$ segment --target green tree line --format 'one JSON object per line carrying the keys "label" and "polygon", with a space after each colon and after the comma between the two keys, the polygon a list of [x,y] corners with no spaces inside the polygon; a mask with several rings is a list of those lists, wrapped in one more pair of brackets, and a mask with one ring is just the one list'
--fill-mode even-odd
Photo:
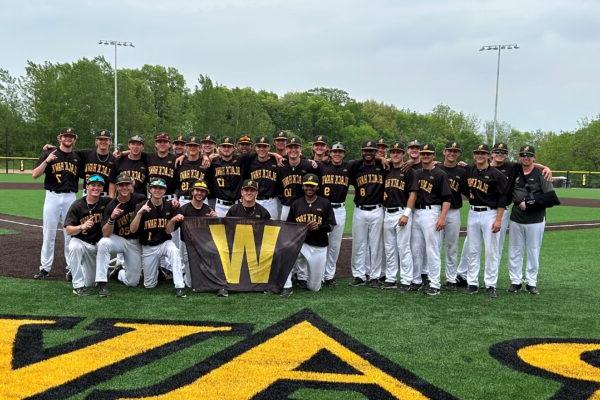
{"label": "green tree line", "polygon": [[[124,143],[129,136],[140,134],[150,140],[156,131],[164,131],[171,134],[235,136],[246,133],[252,136],[269,135],[281,130],[300,138],[308,144],[315,135],[325,135],[332,141],[342,141],[347,147],[350,158],[358,156],[362,140],[383,138],[388,142],[399,140],[405,142],[415,139],[432,143],[441,149],[446,141],[458,141],[464,148],[463,158],[470,161],[472,147],[483,141],[491,144],[492,122],[482,122],[475,116],[456,111],[445,105],[438,105],[430,113],[419,113],[373,100],[357,101],[346,92],[335,88],[316,88],[301,92],[292,92],[281,95],[271,92],[249,88],[229,88],[217,83],[207,76],[201,74],[191,90],[181,74],[175,68],[156,65],[145,65],[138,69],[122,69],[118,71],[118,118],[119,142]],[[83,58],[72,63],[28,63],[22,76],[16,78],[0,68],[0,128],[2,135],[6,128],[9,134],[8,153],[3,140],[0,147],[1,154],[15,156],[37,156],[43,143],[53,143],[61,127],[72,126],[79,133],[78,148],[93,146],[93,130],[106,128],[113,131],[114,90],[112,66],[102,56],[92,59]],[[514,155],[522,143],[532,144],[539,148],[539,158],[554,169],[600,169],[600,120],[584,121],[578,131],[558,134],[551,132],[522,132],[503,122],[498,127],[497,140],[508,143]]]}

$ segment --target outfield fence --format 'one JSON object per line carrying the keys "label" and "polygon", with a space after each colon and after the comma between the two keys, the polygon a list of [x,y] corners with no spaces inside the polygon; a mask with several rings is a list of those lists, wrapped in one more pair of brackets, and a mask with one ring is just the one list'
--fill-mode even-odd
{"label": "outfield fence", "polygon": [[575,188],[600,188],[600,172],[596,171],[578,171],[559,170],[553,171],[554,181],[554,187]]}
{"label": "outfield fence", "polygon": [[26,157],[0,157],[0,173],[28,173],[32,171],[35,167],[38,158]]}

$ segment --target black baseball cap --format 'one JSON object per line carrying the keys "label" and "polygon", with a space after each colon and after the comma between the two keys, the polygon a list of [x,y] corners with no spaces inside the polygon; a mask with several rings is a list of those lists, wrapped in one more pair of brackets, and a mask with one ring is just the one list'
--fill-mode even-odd
{"label": "black baseball cap", "polygon": [[301,146],[302,144],[302,143],[301,139],[293,137],[294,138],[289,139],[287,143],[286,142],[286,147],[293,146]]}
{"label": "black baseball cap", "polygon": [[134,182],[133,178],[131,176],[124,172],[122,172],[117,176],[116,183],[117,185],[123,183],[128,183],[133,184]]}
{"label": "black baseball cap", "polygon": [[376,145],[375,141],[371,140],[366,140],[368,141],[364,141],[362,145],[361,150],[376,150]]}
{"label": "black baseball cap", "polygon": [[171,138],[170,137],[167,133],[163,132],[158,132],[157,134],[156,132],[154,139],[155,141],[159,141],[159,140],[171,142]]}
{"label": "black baseball cap", "polygon": [[485,152],[489,154],[490,153],[489,146],[486,144],[479,144],[473,151],[473,153],[478,152]]}
{"label": "black baseball cap", "polygon": [[394,142],[391,146],[389,150],[392,151],[396,151],[396,150],[400,151],[405,152],[405,146],[400,142]]}
{"label": "black baseball cap", "polygon": [[216,142],[214,136],[210,135],[206,135],[206,136],[202,138],[201,143],[208,142],[215,144],[216,144]]}
{"label": "black baseball cap", "polygon": [[535,156],[535,149],[533,146],[529,145],[523,145],[525,146],[521,146],[519,150],[519,156],[523,157],[526,156]]}
{"label": "black baseball cap", "polygon": [[445,150],[455,150],[462,151],[460,144],[456,142],[450,141],[448,142],[447,142],[445,146]]}
{"label": "black baseball cap", "polygon": [[386,142],[385,144],[385,140],[384,138],[380,138],[379,140],[378,138],[377,144],[378,148],[380,146],[387,148],[388,148],[388,146]]}
{"label": "black baseball cap", "polygon": [[270,145],[269,140],[266,136],[261,136],[259,137],[258,137],[255,143],[255,145]]}
{"label": "black baseball cap", "polygon": [[138,142],[144,144],[144,138],[140,135],[135,135],[131,137],[130,138],[128,142],[130,143],[133,142]]}
{"label": "black baseball cap", "polygon": [[492,152],[507,154],[508,154],[508,148],[507,144],[503,143],[495,143],[492,148]]}
{"label": "black baseball cap", "polygon": [[250,179],[247,179],[243,181],[242,185],[242,189],[248,188],[252,188],[253,189],[258,190],[258,182],[254,180]]}
{"label": "black baseball cap", "polygon": [[176,139],[173,139],[173,143],[184,143],[184,144],[188,142],[185,136],[183,135],[179,135],[174,138]]}
{"label": "black baseball cap", "polygon": [[321,135],[318,135],[314,137],[313,144],[323,144],[328,145],[327,139],[325,136]]}
{"label": "black baseball cap", "polygon": [[108,138],[112,138],[111,132],[105,129],[101,129],[103,130],[96,131],[95,138],[96,136],[96,139]]}
{"label": "black baseball cap", "polygon": [[221,139],[221,144],[220,142],[219,146],[234,146],[234,143],[233,138],[232,138],[229,136],[225,136]]}
{"label": "black baseball cap", "polygon": [[317,175],[316,174],[308,173],[303,176],[302,183],[303,185],[307,185],[318,186],[319,184],[319,179]]}
{"label": "black baseball cap", "polygon": [[435,153],[435,147],[434,145],[430,143],[427,143],[423,145],[420,150],[420,153]]}
{"label": "black baseball cap", "polygon": [[195,136],[190,137],[185,143],[188,146],[198,146],[201,144],[197,137]]}
{"label": "black baseball cap", "polygon": [[288,140],[287,136],[285,132],[286,131],[278,131],[274,136],[274,140]]}
{"label": "black baseball cap", "polygon": [[68,127],[66,128],[64,128],[60,131],[59,136],[64,136],[62,135],[71,136],[77,138],[78,136],[75,131],[74,128]]}

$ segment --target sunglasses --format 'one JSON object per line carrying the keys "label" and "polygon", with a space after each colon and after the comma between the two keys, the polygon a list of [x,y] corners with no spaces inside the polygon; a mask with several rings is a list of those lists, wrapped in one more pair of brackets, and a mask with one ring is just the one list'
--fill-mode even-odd
{"label": "sunglasses", "polygon": [[534,157],[534,154],[530,153],[520,153],[519,156],[525,158],[530,158]]}
{"label": "sunglasses", "polygon": [[492,151],[492,154],[501,155],[507,155],[507,153],[502,151]]}

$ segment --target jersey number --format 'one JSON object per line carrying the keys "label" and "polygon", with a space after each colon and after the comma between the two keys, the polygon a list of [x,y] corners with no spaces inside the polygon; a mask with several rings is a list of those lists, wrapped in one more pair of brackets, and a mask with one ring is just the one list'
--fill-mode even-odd
{"label": "jersey number", "polygon": [[329,197],[330,195],[330,187],[325,187],[323,190],[323,192],[324,196]]}
{"label": "jersey number", "polygon": [[359,193],[361,197],[365,197],[366,195],[366,189],[364,188],[360,188]]}
{"label": "jersey number", "polygon": [[188,190],[189,186],[189,183],[187,182],[182,182],[181,185],[181,190],[184,191]]}
{"label": "jersey number", "polygon": [[219,187],[224,187],[225,185],[225,180],[222,178],[217,178],[217,183]]}
{"label": "jersey number", "polygon": [[292,190],[291,188],[288,188],[284,189],[284,197],[287,198],[291,198],[292,196]]}
{"label": "jersey number", "polygon": [[148,239],[146,240],[151,241],[152,232],[149,231],[148,234]]}
{"label": "jersey number", "polygon": [[61,175],[57,175],[59,174],[55,175],[56,179],[58,183],[61,183]]}

